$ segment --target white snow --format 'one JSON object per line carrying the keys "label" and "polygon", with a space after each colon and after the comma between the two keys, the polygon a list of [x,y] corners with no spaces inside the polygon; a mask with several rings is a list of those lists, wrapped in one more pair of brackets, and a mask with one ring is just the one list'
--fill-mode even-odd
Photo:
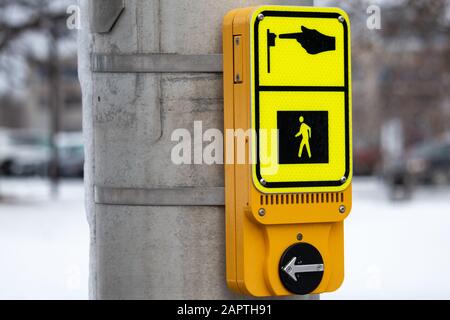
{"label": "white snow", "polygon": [[[352,212],[345,223],[346,278],[341,288],[335,293],[322,294],[320,299],[416,299],[423,298],[450,299],[450,187],[430,188],[419,188],[411,201],[389,202],[384,186],[376,179],[354,179],[354,196]],[[44,180],[0,180],[0,194],[7,197],[0,201],[0,299],[88,299],[88,262],[89,232],[84,210],[82,181],[62,182],[60,198],[53,202],[49,196],[49,185]]]}
{"label": "white snow", "polygon": [[321,295],[321,299],[450,299],[450,187],[423,187],[416,191],[411,201],[390,202],[387,197],[387,192],[382,184],[373,179],[355,179],[352,211],[345,223],[345,253],[346,277],[341,288],[335,293]]}
{"label": "white snow", "polygon": [[49,186],[47,182],[42,180],[2,180],[0,182],[0,238],[0,299],[88,299],[88,270],[89,232],[84,207],[84,193],[82,181],[62,182],[60,190],[60,197],[53,201],[49,195]]}

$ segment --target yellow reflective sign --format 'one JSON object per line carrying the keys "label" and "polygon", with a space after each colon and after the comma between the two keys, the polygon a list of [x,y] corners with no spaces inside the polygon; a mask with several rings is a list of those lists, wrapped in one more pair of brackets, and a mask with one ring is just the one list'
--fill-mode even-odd
{"label": "yellow reflective sign", "polygon": [[351,182],[352,172],[351,85],[350,54],[350,28],[347,15],[342,10],[333,8],[263,7],[253,14],[251,26],[252,126],[255,131],[252,150],[253,164],[252,168],[254,184],[259,191],[266,193],[295,192],[316,192],[341,191],[347,188]]}

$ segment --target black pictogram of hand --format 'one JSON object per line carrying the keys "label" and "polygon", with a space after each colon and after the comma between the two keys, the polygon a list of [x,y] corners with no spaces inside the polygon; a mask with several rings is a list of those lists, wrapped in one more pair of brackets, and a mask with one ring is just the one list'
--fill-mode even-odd
{"label": "black pictogram of hand", "polygon": [[322,52],[331,51],[335,51],[335,37],[325,35],[314,29],[309,29],[301,25],[301,32],[297,33],[283,34],[279,35],[279,39],[293,39],[297,40],[304,49],[310,54],[317,54]]}

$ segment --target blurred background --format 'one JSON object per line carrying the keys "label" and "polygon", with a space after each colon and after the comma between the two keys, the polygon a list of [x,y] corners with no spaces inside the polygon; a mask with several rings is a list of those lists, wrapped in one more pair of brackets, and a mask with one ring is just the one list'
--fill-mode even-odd
{"label": "blurred background", "polygon": [[0,251],[0,299],[88,299],[88,267],[89,233],[84,211],[83,168],[84,159],[82,133],[82,114],[81,93],[77,72],[77,31],[70,23],[77,11],[76,1],[55,0],[0,0]]}
{"label": "blurred background", "polygon": [[[352,23],[354,168],[355,175],[353,212],[346,224],[346,282],[337,293],[322,295],[323,299],[348,298],[450,298],[450,147],[450,0],[418,1],[407,0],[342,2],[321,0],[315,2],[315,6],[339,6],[349,13]],[[84,210],[83,171],[82,104],[77,72],[77,4],[75,0],[0,0],[0,298],[87,299],[89,232]],[[441,267],[429,271],[430,265],[437,264]]]}

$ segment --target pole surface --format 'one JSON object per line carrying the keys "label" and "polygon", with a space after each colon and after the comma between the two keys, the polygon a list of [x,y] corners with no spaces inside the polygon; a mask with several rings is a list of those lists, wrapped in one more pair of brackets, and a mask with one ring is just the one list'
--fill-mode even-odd
{"label": "pole surface", "polygon": [[176,143],[171,141],[171,133],[178,128],[187,128],[193,137],[194,121],[202,121],[204,131],[210,128],[223,129],[223,89],[221,73],[104,73],[92,72],[91,54],[131,54],[170,53],[186,55],[220,54],[222,50],[222,18],[232,8],[265,4],[312,5],[312,1],[250,1],[232,0],[222,1],[200,0],[126,0],[123,12],[111,32],[99,34],[90,32],[90,0],[80,0],[81,29],[79,33],[79,73],[83,95],[83,121],[86,149],[85,179],[86,193],[86,207],[91,233],[90,268],[90,298],[95,299],[217,299],[240,298],[227,289],[225,275],[225,223],[223,206],[167,206],[137,205],[127,202],[111,205],[96,203],[95,188],[158,189],[189,187],[224,187],[223,165],[174,165],[171,161],[171,150]]}

